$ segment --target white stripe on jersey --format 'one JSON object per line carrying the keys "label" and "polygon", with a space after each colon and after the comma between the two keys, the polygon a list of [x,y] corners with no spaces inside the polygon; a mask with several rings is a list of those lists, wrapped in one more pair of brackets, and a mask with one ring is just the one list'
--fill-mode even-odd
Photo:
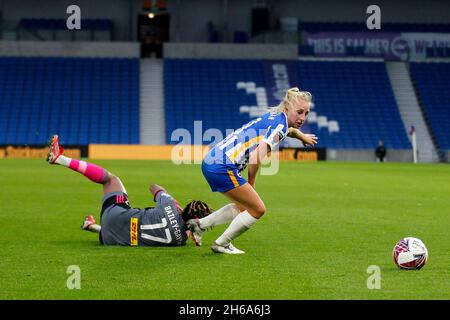
{"label": "white stripe on jersey", "polygon": [[[277,146],[284,136],[282,131],[285,126],[282,124],[278,124],[278,125],[273,131],[270,136],[265,139],[262,140],[267,143],[270,147],[272,149],[276,146]],[[274,141],[275,136],[277,135],[280,134],[278,141]],[[270,128],[270,126],[268,130],[269,132]]]}
{"label": "white stripe on jersey", "polygon": [[223,161],[230,161],[239,167],[245,168],[247,164],[250,153],[264,140],[273,150],[286,136],[288,131],[286,113],[268,112],[262,116],[249,122],[229,135],[215,146],[217,151],[216,155],[220,157],[224,156]]}
{"label": "white stripe on jersey", "polygon": [[248,149],[252,148],[254,144],[259,144],[260,140],[262,140],[264,136],[265,135],[261,135],[256,137],[255,137],[243,144],[241,143],[235,144],[237,145],[227,151],[226,150],[226,154],[231,161],[233,161]]}

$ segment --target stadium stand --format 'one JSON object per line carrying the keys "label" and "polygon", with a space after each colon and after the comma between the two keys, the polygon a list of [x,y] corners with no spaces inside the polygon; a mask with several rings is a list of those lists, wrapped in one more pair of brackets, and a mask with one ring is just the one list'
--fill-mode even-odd
{"label": "stadium stand", "polygon": [[126,144],[139,143],[139,59],[117,58],[32,58],[2,57],[0,63],[0,144],[41,144],[52,134],[56,132],[63,136],[65,145],[86,145],[90,143],[103,143]]}
{"label": "stadium stand", "polygon": [[171,133],[178,128],[185,128],[194,134],[194,120],[202,120],[203,130],[210,128],[220,129],[224,135],[227,129],[237,129],[241,124],[249,121],[248,115],[239,113],[239,105],[256,105],[256,99],[254,95],[247,95],[244,90],[236,90],[237,82],[246,81],[253,81],[257,86],[264,85],[261,62],[256,60],[211,60],[177,59],[164,59],[164,86],[166,121],[167,143],[177,143],[171,140]]}
{"label": "stadium stand", "polygon": [[[42,30],[66,30],[67,28],[65,19],[46,19],[28,18],[24,18],[20,20],[20,27],[29,29]],[[81,21],[83,29],[94,30],[112,30],[113,24],[112,20],[106,19],[84,19]]]}
{"label": "stadium stand", "polygon": [[[321,147],[344,148],[362,148],[373,149],[379,139],[384,139],[387,149],[407,149],[411,147],[402,123],[389,80],[384,63],[380,62],[328,62],[300,61],[298,66],[301,88],[310,91],[315,95],[315,106],[308,124],[313,132],[318,134]],[[203,130],[210,128],[219,128],[224,135],[226,129],[235,129],[249,121],[249,115],[240,113],[240,106],[256,106],[255,95],[247,95],[244,90],[236,90],[236,84],[240,82],[254,82],[256,87],[262,86],[268,89],[263,76],[263,62],[258,60],[210,60],[166,59],[164,72],[166,113],[167,143],[176,143],[170,140],[171,132],[177,128],[186,128],[194,135],[193,121],[202,120]]]}
{"label": "stadium stand", "polygon": [[439,148],[443,150],[450,150],[450,93],[447,86],[450,82],[450,63],[424,63],[412,62],[410,68],[412,79],[416,87],[422,107],[435,140]]}
{"label": "stadium stand", "polygon": [[379,139],[383,139],[387,148],[392,149],[409,149],[411,146],[405,131],[398,109],[385,66],[384,62],[354,62],[332,61],[299,61],[299,78],[303,89],[312,92],[315,98],[315,106],[313,110],[319,116],[325,116],[330,120],[336,120],[339,125],[339,133],[332,133],[324,128],[320,128],[320,123],[309,123],[313,132],[317,133],[322,146],[336,148],[373,148]]}

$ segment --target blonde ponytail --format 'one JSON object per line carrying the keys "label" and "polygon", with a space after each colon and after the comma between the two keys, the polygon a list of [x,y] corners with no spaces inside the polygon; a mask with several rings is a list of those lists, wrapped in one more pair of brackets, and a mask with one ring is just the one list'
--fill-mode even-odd
{"label": "blonde ponytail", "polygon": [[294,87],[289,89],[288,89],[285,96],[278,106],[277,105],[274,109],[279,113],[284,112],[288,110],[296,103],[300,100],[303,100],[307,102],[311,105],[312,101],[312,94],[307,91],[300,91],[298,87]]}

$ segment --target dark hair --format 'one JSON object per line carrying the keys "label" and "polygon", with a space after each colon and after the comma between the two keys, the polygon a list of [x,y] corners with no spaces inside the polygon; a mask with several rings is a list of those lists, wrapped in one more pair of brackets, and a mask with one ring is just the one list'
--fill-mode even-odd
{"label": "dark hair", "polygon": [[199,200],[191,200],[186,206],[183,210],[181,214],[182,218],[186,222],[191,219],[199,219],[204,217],[208,215],[213,212],[213,209],[208,206],[209,205],[204,202]]}

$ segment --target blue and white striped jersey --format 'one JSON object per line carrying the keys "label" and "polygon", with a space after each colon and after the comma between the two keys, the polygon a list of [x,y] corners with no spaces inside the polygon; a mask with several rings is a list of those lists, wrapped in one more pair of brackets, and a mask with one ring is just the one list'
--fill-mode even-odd
{"label": "blue and white striped jersey", "polygon": [[269,145],[272,151],[287,135],[288,131],[288,125],[286,115],[282,112],[280,113],[276,112],[269,112],[256,119],[253,120],[236,130],[219,143],[211,150],[210,155],[216,160],[223,160],[223,164],[233,164],[237,166],[239,171],[243,171],[248,164],[250,153],[258,147],[262,140]]}

